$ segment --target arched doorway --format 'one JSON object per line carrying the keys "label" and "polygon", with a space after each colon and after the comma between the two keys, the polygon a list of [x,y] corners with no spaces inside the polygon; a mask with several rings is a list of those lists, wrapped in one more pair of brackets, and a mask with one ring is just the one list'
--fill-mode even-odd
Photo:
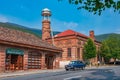
{"label": "arched doorway", "polygon": [[54,62],[55,58],[55,55],[51,54],[46,54],[45,57],[46,68],[49,69],[53,69]]}

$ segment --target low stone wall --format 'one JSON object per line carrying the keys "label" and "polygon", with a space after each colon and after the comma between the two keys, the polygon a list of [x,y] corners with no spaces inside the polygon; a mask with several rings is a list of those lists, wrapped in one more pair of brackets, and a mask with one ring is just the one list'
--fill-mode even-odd
{"label": "low stone wall", "polygon": [[64,68],[64,66],[68,64],[70,61],[60,61],[60,68]]}

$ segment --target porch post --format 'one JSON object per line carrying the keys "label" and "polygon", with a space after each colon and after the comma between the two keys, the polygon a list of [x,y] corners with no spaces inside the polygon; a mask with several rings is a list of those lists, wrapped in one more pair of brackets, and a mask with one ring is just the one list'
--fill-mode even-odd
{"label": "porch post", "polygon": [[5,56],[6,58],[5,49],[1,47],[0,47],[0,72],[4,72],[5,70]]}
{"label": "porch post", "polygon": [[41,69],[46,69],[45,60],[45,53],[43,51],[41,59]]}
{"label": "porch post", "polygon": [[61,55],[57,54],[56,54],[55,58],[56,56],[54,63],[56,63],[52,66],[56,66],[52,68],[57,69],[59,68],[59,64],[60,56]]}
{"label": "porch post", "polygon": [[24,70],[26,70],[28,69],[28,53],[29,52],[25,51],[23,60],[23,64],[24,68],[23,66]]}

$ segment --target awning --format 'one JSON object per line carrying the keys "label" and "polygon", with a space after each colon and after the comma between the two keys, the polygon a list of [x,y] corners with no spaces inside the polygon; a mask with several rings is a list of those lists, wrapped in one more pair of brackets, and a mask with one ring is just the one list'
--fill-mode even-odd
{"label": "awning", "polygon": [[6,54],[13,54],[24,55],[24,51],[19,49],[13,48],[7,48],[6,50]]}

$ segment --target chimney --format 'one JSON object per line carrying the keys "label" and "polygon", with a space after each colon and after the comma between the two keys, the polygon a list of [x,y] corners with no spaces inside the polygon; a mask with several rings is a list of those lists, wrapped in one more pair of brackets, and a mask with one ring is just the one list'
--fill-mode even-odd
{"label": "chimney", "polygon": [[95,40],[94,33],[94,31],[92,29],[89,33],[90,38],[94,40]]}

